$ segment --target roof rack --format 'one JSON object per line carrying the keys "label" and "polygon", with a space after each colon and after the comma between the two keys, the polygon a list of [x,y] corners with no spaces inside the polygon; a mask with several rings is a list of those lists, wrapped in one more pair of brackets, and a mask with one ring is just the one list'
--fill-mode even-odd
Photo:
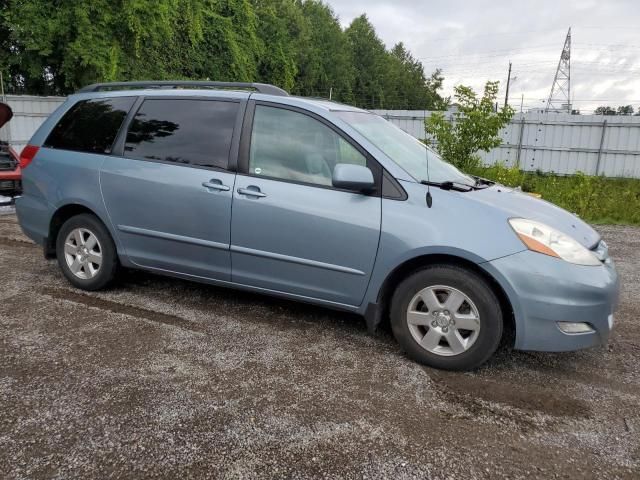
{"label": "roof rack", "polygon": [[172,88],[176,89],[180,87],[201,88],[225,88],[248,89],[253,89],[260,93],[281,96],[289,96],[286,91],[273,85],[260,83],[226,82],[210,81],[133,81],[129,82],[116,82],[91,84],[80,89],[77,93],[132,89],[151,89]]}

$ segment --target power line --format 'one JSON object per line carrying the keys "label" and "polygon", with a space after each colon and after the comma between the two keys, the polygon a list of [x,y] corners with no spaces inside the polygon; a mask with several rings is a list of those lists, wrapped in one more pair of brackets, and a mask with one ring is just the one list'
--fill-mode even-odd
{"label": "power line", "polygon": [[[541,50],[550,50],[558,47],[555,45],[544,45],[520,47],[508,49],[497,49],[466,53],[459,51],[437,56],[417,57],[415,58],[422,61],[430,61],[430,63],[436,62],[442,59],[451,58],[469,57],[488,58],[499,57],[505,55],[523,55],[529,52]],[[573,50],[587,50],[591,52],[604,51],[614,51],[618,52],[621,50],[640,50],[640,45],[620,44],[600,44],[586,43],[572,46]]]}

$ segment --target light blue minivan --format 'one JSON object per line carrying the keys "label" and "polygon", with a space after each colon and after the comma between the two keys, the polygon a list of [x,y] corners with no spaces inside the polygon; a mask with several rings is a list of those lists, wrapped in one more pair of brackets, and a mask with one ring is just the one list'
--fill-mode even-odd
{"label": "light blue minivan", "polygon": [[133,82],[90,85],[72,96],[41,126],[21,155],[24,194],[15,203],[23,232],[43,247],[46,258],[56,257],[65,276],[75,287],[93,291],[109,285],[120,267],[141,269],[187,279],[270,294],[362,314],[371,332],[387,320],[402,349],[414,360],[441,369],[470,369],[483,364],[494,352],[508,331],[516,349],[548,351],[573,350],[606,343],[611,329],[620,284],[606,244],[591,227],[572,214],[549,203],[480,178],[465,175],[415,139],[375,114],[331,101],[294,97],[272,85],[184,81],[180,82]]}

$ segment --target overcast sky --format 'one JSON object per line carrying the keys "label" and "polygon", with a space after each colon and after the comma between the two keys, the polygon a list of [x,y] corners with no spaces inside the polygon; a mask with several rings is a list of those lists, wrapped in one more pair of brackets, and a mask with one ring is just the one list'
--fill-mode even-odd
{"label": "overcast sky", "polygon": [[407,45],[415,57],[421,60],[428,74],[439,66],[445,77],[444,95],[451,95],[453,85],[464,84],[479,88],[489,79],[501,81],[501,93],[503,101],[509,59],[513,63],[510,102],[518,111],[524,94],[524,109],[543,106],[549,94],[568,27],[572,27],[571,74],[571,92],[574,105],[585,113],[603,104],[615,106],[631,103],[637,111],[640,106],[640,0],[521,0],[517,1],[495,0],[327,0],[346,27],[354,17],[366,13],[382,40],[390,47],[401,41]]}

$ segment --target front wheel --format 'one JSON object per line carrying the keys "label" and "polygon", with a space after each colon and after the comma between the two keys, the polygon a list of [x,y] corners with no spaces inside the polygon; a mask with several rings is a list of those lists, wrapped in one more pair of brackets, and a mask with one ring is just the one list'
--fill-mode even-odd
{"label": "front wheel", "polygon": [[56,244],[56,253],[59,265],[66,278],[75,286],[82,289],[92,291],[104,288],[114,279],[118,266],[117,252],[113,241],[107,229],[98,218],[90,214],[80,214],[69,219],[64,223],[58,233]]}
{"label": "front wheel", "polygon": [[499,301],[484,278],[473,271],[452,265],[434,265],[418,271],[403,281],[397,288],[392,299],[391,310],[391,323],[394,336],[409,356],[420,363],[437,368],[451,370],[467,370],[475,368],[487,361],[498,347],[503,331],[503,317]]}

